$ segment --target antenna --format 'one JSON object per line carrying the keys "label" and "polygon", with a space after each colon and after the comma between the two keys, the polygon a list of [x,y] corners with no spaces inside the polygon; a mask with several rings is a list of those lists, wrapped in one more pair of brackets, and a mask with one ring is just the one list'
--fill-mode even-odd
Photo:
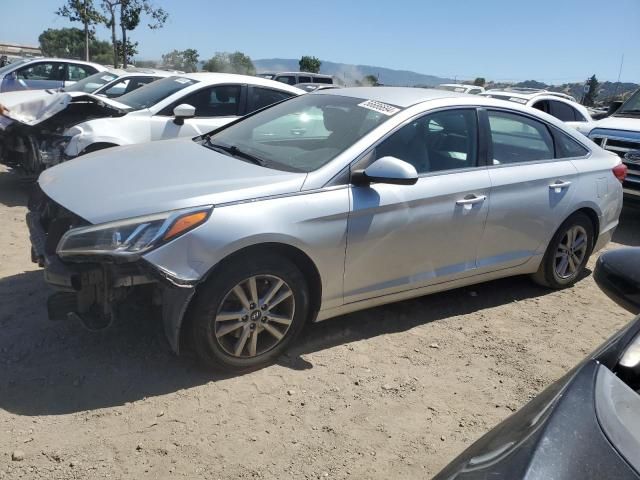
{"label": "antenna", "polygon": [[620,85],[621,73],[623,68],[624,58],[624,54],[623,52],[621,59],[620,67],[616,85],[614,91],[613,98],[615,99],[617,95],[618,89]]}

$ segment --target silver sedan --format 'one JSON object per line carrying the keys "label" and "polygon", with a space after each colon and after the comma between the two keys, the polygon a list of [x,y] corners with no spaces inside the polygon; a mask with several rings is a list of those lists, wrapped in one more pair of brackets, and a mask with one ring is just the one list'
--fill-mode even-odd
{"label": "silver sedan", "polygon": [[54,318],[76,318],[92,329],[107,327],[127,302],[160,306],[169,343],[176,352],[189,344],[205,364],[230,370],[252,369],[271,362],[295,339],[304,325],[370,307],[507,276],[530,274],[535,281],[550,288],[566,288],[580,279],[590,255],[609,241],[619,221],[625,168],[620,159],[545,113],[510,102],[437,90],[380,87],[326,90],[287,100],[203,136],[106,150],[58,166],[43,173],[28,218],[35,260],[45,267],[46,280],[59,291],[49,298],[49,315]]}

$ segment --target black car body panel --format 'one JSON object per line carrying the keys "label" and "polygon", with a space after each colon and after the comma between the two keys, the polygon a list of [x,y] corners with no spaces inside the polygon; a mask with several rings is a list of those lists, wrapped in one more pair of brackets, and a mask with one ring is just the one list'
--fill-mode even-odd
{"label": "black car body panel", "polygon": [[539,480],[609,479],[634,480],[640,479],[640,475],[619,453],[602,430],[596,414],[596,380],[599,369],[614,369],[624,349],[640,333],[640,317],[611,338],[576,368],[544,391],[521,409],[478,440],[436,476],[433,480],[514,480],[518,479]]}

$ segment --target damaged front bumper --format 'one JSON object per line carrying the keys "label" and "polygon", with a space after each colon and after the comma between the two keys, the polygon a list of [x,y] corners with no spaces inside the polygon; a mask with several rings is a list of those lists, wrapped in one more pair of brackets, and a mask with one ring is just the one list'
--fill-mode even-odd
{"label": "damaged front bumper", "polygon": [[165,332],[170,345],[174,352],[180,353],[180,328],[189,303],[195,292],[195,285],[177,285],[144,260],[124,263],[114,263],[102,261],[73,262],[61,260],[55,253],[56,238],[61,235],[53,224],[54,230],[47,232],[42,224],[40,212],[31,211],[26,215],[32,247],[32,260],[44,268],[45,281],[56,291],[49,296],[47,305],[50,320],[79,319],[88,329],[97,330],[106,328],[131,305],[160,308]]}

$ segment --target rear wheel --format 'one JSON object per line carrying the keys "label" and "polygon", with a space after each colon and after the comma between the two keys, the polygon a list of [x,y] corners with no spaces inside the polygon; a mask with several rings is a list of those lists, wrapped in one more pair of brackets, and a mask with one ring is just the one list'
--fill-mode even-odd
{"label": "rear wheel", "polygon": [[190,320],[192,338],[197,355],[206,366],[231,371],[249,370],[264,366],[275,360],[299,334],[308,316],[309,298],[307,283],[298,268],[286,258],[272,255],[264,256],[257,255],[231,262],[215,273],[201,288],[196,299]]}
{"label": "rear wheel", "polygon": [[539,269],[533,276],[533,280],[541,285],[556,289],[566,288],[574,284],[580,277],[588,261],[594,246],[594,229],[590,219],[586,214],[578,212],[567,219],[556,232],[549,245]]}

